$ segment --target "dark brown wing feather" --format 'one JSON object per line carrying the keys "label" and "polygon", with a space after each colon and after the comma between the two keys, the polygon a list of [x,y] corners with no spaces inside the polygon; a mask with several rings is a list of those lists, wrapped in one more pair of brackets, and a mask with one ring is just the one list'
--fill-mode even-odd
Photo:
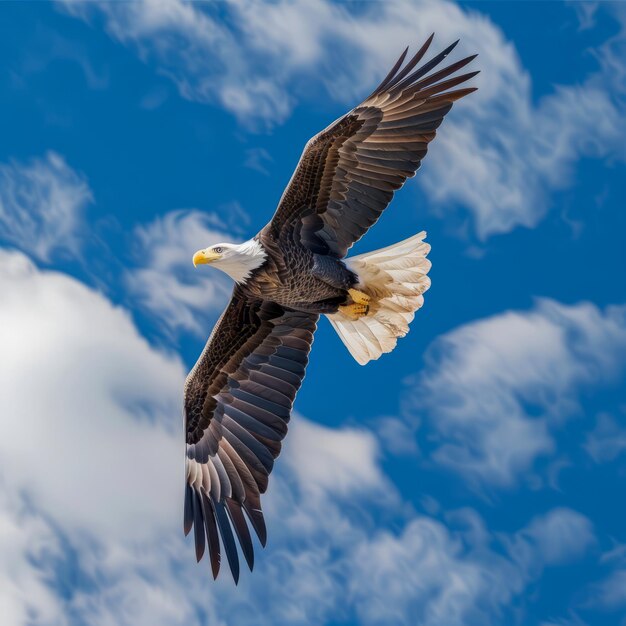
{"label": "dark brown wing feather", "polygon": [[381,84],[364,102],[309,141],[272,220],[260,235],[281,241],[294,237],[312,252],[344,257],[351,246],[375,223],[405,180],[415,174],[439,125],[456,100],[472,92],[475,87],[449,91],[474,76],[474,72],[448,78],[476,57],[471,56],[428,75],[455,48],[456,42],[426,63],[414,70],[429,48],[432,35],[403,68],[407,49]]}
{"label": "dark brown wing feather", "polygon": [[236,286],[230,303],[218,323],[197,363],[187,378],[184,401],[187,443],[187,481],[184,512],[184,527],[186,535],[194,528],[196,555],[200,561],[208,545],[213,575],[218,575],[221,559],[220,539],[235,581],[240,577],[236,537],[250,570],[253,565],[253,549],[248,521],[264,546],[266,533],[259,495],[266,490],[274,460],[279,454],[295,396],[303,380],[318,315],[288,311],[274,303],[263,301],[249,302]]}

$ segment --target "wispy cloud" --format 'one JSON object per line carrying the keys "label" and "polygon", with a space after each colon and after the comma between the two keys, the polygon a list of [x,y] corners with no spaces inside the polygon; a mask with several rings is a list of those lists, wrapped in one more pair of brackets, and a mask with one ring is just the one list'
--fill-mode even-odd
{"label": "wispy cloud", "polygon": [[623,112],[615,104],[608,93],[591,82],[581,86],[560,86],[536,105],[531,105],[531,83],[520,67],[519,72],[500,76],[494,82],[500,91],[488,102],[481,102],[480,96],[468,101],[467,113],[453,118],[437,140],[424,167],[422,184],[441,211],[457,203],[468,208],[472,216],[474,230],[480,240],[494,234],[508,232],[519,226],[535,227],[551,207],[550,193],[570,187],[574,179],[575,166],[582,157],[617,157],[623,160],[625,136],[620,122]]}
{"label": "wispy cloud", "polygon": [[109,70],[107,64],[94,64],[84,45],[73,39],[65,37],[57,31],[44,25],[41,21],[33,30],[30,38],[26,40],[16,80],[27,82],[30,75],[46,71],[52,62],[59,61],[76,63],[82,72],[86,83],[91,90],[102,90],[109,87],[110,81]]}
{"label": "wispy cloud", "polygon": [[[281,85],[266,72],[250,72],[255,60],[252,56],[264,53],[262,49],[248,49],[240,44],[245,35],[234,22],[232,31],[226,24],[223,13],[233,13],[233,17],[246,8],[232,3],[201,6],[197,4],[175,0],[167,2],[105,3],[96,6],[86,3],[64,2],[64,8],[70,13],[88,20],[98,13],[104,14],[106,32],[122,43],[132,46],[143,60],[156,62],[160,71],[175,83],[183,97],[200,102],[216,102],[250,122],[285,118],[292,104]],[[259,57],[256,61],[262,68],[263,60]]]}
{"label": "wispy cloud", "polygon": [[594,586],[594,604],[608,610],[614,610],[626,608],[626,568],[613,571],[606,579]]}
{"label": "wispy cloud", "polygon": [[567,306],[548,300],[540,300],[534,310],[526,312],[509,312],[467,324],[438,339],[427,353],[425,372],[411,382],[414,386],[405,406],[412,420],[422,420],[432,461],[455,471],[475,485],[513,486],[530,469],[538,456],[551,453],[555,447],[551,429],[558,428],[564,418],[577,414],[581,389],[618,382],[626,361],[626,307],[612,307],[602,310],[590,304]]}
{"label": "wispy cloud", "polygon": [[590,29],[596,24],[596,17],[599,7],[599,2],[593,1],[587,1],[585,2],[570,2],[570,4],[575,13],[579,23],[579,28],[581,31]]}
{"label": "wispy cloud", "polygon": [[245,155],[244,166],[259,172],[265,175],[270,175],[267,167],[273,160],[270,154],[263,148],[258,147],[254,148],[246,149]]}
{"label": "wispy cloud", "polygon": [[[528,524],[526,528],[516,534],[509,542],[509,551],[517,561],[521,564],[524,571],[530,571],[537,566],[568,564],[580,558],[596,541],[594,531],[590,520],[584,516],[572,510],[563,508],[555,508],[546,515],[537,516]],[[537,563],[537,553],[541,554],[541,562]]]}
{"label": "wispy cloud", "polygon": [[22,498],[0,479],[0,563],[0,604],[2,608],[2,619],[5,624],[20,626],[27,623],[44,624],[64,623],[62,613],[62,602],[50,582],[54,575],[52,563],[57,558],[62,557],[63,548],[52,528],[42,516],[34,515]]}
{"label": "wispy cloud", "polygon": [[21,249],[41,261],[48,262],[59,256],[78,256],[80,252],[80,230],[83,224],[84,212],[93,199],[92,193],[84,176],[72,169],[60,154],[49,152],[43,157],[36,157],[27,162],[11,161],[0,165],[0,239]]}
{"label": "wispy cloud", "polygon": [[[360,623],[378,625],[419,623],[425,626],[456,626],[470,623],[483,624],[503,623],[502,612],[516,596],[522,593],[528,584],[539,577],[545,567],[580,557],[595,541],[591,525],[585,517],[570,509],[555,509],[533,519],[526,527],[510,535],[501,536],[499,549],[493,549],[494,536],[486,531],[480,519],[474,512],[466,510],[457,515],[458,521],[464,523],[467,533],[452,531],[440,522],[426,517],[418,517],[411,521],[399,535],[381,532],[358,548],[351,573],[351,590],[354,594]],[[363,563],[372,563],[372,568],[363,568]]]}
{"label": "wispy cloud", "polygon": [[228,228],[214,215],[197,211],[179,211],[170,212],[148,224],[136,227],[133,251],[135,265],[126,272],[125,283],[131,299],[169,332],[187,331],[200,336],[209,336],[210,320],[215,320],[227,303],[232,287],[232,282],[219,272],[210,268],[194,268],[191,261],[194,252],[211,244],[238,240],[237,236],[228,233]]}
{"label": "wispy cloud", "polygon": [[614,18],[618,26],[618,31],[604,42],[598,49],[589,51],[599,60],[602,70],[595,78],[598,83],[605,85],[609,85],[620,98],[623,106],[626,93],[626,5],[617,2],[598,5],[606,9]]}
{"label": "wispy cloud", "polygon": [[619,415],[622,419],[618,422],[613,416],[607,413],[602,413],[596,417],[596,424],[594,429],[588,433],[584,447],[588,454],[598,463],[606,462],[614,460],[626,451],[626,429],[623,425],[623,415]]}
{"label": "wispy cloud", "polygon": [[207,6],[175,0],[171,2],[99,3],[67,3],[67,10],[88,20],[94,14],[103,14],[106,30],[116,39],[132,47],[175,81],[184,97],[204,102],[215,102],[236,114],[246,126],[279,124],[287,118],[297,99],[311,99],[322,85],[331,98],[349,107],[357,103],[386,71],[404,45],[420,43],[433,29],[442,43],[462,37],[459,54],[481,53],[477,64],[483,72],[476,80],[480,90],[458,106],[435,143],[418,178],[424,191],[441,211],[460,204],[471,214],[474,234],[480,239],[521,226],[534,227],[551,207],[550,192],[571,186],[576,164],[582,157],[614,157],[625,160],[624,104],[613,96],[615,81],[623,81],[624,65],[619,59],[620,37],[599,49],[599,68],[579,84],[556,86],[553,92],[537,101],[529,74],[522,65],[514,46],[496,25],[475,10],[465,10],[454,3],[428,0],[374,3],[354,9],[349,5],[322,0],[228,2]]}
{"label": "wispy cloud", "polygon": [[587,606],[599,608],[604,611],[622,614],[626,606],[626,544],[616,544],[609,551],[603,554],[601,560],[602,564],[609,567],[610,571],[599,581],[590,585],[588,590]]}

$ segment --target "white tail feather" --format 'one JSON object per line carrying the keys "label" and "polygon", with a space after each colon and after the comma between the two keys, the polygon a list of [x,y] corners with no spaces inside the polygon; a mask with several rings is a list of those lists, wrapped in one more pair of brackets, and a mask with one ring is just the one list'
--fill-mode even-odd
{"label": "white tail feather", "polygon": [[363,365],[394,349],[398,338],[406,335],[415,312],[424,304],[423,294],[430,286],[430,280],[427,275],[432,263],[426,258],[431,246],[424,242],[427,233],[423,231],[417,235],[388,247],[347,259],[345,264],[359,276],[359,283],[355,287],[371,297],[370,309],[367,315],[356,320],[352,320],[340,312],[327,316],[341,339],[357,362]]}

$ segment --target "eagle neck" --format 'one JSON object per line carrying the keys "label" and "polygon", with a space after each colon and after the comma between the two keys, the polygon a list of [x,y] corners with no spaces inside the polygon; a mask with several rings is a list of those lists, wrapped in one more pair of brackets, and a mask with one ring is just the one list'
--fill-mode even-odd
{"label": "eagle neck", "polygon": [[268,255],[264,248],[258,240],[253,239],[244,242],[237,247],[237,256],[230,260],[221,262],[219,267],[231,277],[236,282],[240,284],[245,284],[255,270],[259,268],[266,260]]}

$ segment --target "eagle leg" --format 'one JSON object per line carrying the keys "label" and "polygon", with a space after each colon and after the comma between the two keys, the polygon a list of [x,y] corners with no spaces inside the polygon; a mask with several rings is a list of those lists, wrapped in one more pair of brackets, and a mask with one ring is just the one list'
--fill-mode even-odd
{"label": "eagle leg", "polygon": [[349,305],[341,306],[338,307],[339,312],[340,312],[347,317],[353,320],[356,320],[362,317],[367,315],[369,311],[369,305],[365,304],[358,304],[354,303]]}
{"label": "eagle leg", "polygon": [[368,306],[370,302],[370,296],[363,292],[353,288],[349,288],[348,292],[354,303],[358,305],[363,305]]}

